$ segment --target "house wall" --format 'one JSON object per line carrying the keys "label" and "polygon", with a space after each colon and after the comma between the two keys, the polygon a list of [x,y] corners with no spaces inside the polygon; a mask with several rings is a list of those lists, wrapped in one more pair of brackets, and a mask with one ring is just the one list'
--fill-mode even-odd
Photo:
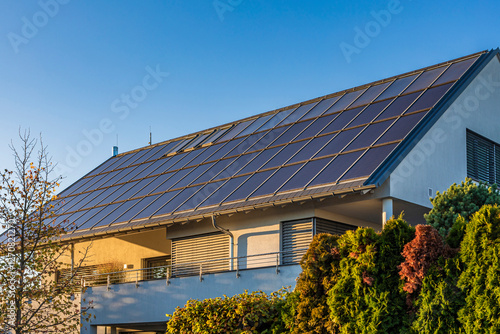
{"label": "house wall", "polygon": [[429,199],[429,188],[432,188],[432,197],[438,191],[442,192],[454,183],[459,183],[465,179],[467,175],[466,144],[466,128],[500,144],[500,109],[500,62],[496,57],[490,61],[457,99],[445,112],[403,160],[390,176],[390,196],[427,207],[432,207]]}
{"label": "house wall", "polygon": [[142,267],[142,259],[147,258],[169,255],[171,251],[170,241],[166,239],[166,231],[164,227],[159,229],[120,236],[94,240],[90,242],[84,242],[75,244],[75,260],[81,259],[86,248],[90,247],[84,265],[93,265],[109,263],[116,263],[122,271],[124,264],[133,265],[135,270]]}

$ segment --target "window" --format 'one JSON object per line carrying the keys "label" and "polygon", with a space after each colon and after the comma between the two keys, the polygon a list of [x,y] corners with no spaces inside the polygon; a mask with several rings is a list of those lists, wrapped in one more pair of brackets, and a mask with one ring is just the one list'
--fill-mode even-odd
{"label": "window", "polygon": [[492,184],[499,183],[500,179],[500,145],[489,140],[471,131],[467,130],[467,176],[476,181],[483,181]]}
{"label": "window", "polygon": [[171,259],[170,255],[165,256],[150,258],[143,259],[143,268],[148,270],[144,270],[144,279],[148,280],[161,279],[165,279],[167,275],[167,266],[171,265]]}
{"label": "window", "polygon": [[353,230],[357,228],[356,226],[328,220],[320,218],[312,217],[312,218],[290,221],[281,222],[281,238],[282,264],[295,264],[299,263],[305,251],[308,247],[314,235],[321,233],[327,233],[340,235],[349,230]]}
{"label": "window", "polygon": [[228,236],[219,232],[172,239],[172,272],[173,276],[178,276],[195,275],[201,272],[208,273],[222,271],[226,271],[230,269],[229,251],[230,242]]}

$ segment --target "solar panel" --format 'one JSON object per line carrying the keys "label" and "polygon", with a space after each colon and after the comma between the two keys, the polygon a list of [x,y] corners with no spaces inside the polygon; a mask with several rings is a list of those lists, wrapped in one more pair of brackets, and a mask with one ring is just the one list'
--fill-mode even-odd
{"label": "solar panel", "polygon": [[402,93],[408,86],[417,76],[417,74],[401,78],[398,79],[392,82],[391,85],[374,101],[378,101],[389,98],[394,97]]}
{"label": "solar panel", "polygon": [[367,176],[371,174],[380,164],[393,150],[398,144],[392,144],[390,145],[382,146],[374,148],[369,149],[356,163],[339,181],[358,178]]}
{"label": "solar panel", "polygon": [[464,74],[477,59],[478,58],[472,58],[463,61],[452,64],[441,76],[433,85],[434,86],[451,81],[457,80],[459,78]]}
{"label": "solar panel", "polygon": [[324,159],[314,160],[307,163],[294,175],[279,189],[279,192],[295,189],[303,188],[314,178],[316,174],[320,172],[331,160],[329,157]]}
{"label": "solar panel", "polygon": [[384,83],[377,85],[372,86],[365,91],[350,107],[351,108],[359,107],[360,106],[365,105],[373,101],[389,84],[389,82],[385,83]]}
{"label": "solar panel", "polygon": [[407,95],[401,96],[392,101],[392,102],[382,113],[382,114],[378,116],[376,120],[380,120],[400,115],[415,101],[422,92],[421,91],[414,93]]}
{"label": "solar panel", "polygon": [[255,197],[265,195],[273,194],[304,164],[295,164],[297,165],[286,166],[279,169],[270,177],[269,177],[267,181],[254,191],[250,196]]}
{"label": "solar panel", "polygon": [[257,197],[315,187],[368,177],[450,89],[479,56],[462,59],[350,90],[277,111],[264,114],[221,128],[210,129],[161,144],[122,154],[108,160],[61,193],[60,202],[64,203],[56,220],[68,219],[87,228],[147,218],[201,208],[216,208],[222,203],[232,203]]}
{"label": "solar panel", "polygon": [[362,151],[355,152],[344,154],[338,156],[318,175],[309,183],[308,187],[312,187],[321,184],[336,182],[342,175],[361,155],[364,152]]}
{"label": "solar panel", "polygon": [[274,170],[268,170],[263,172],[255,173],[249,178],[237,189],[227,198],[223,202],[229,202],[237,200],[245,199],[257,188],[270,176],[276,171]]}
{"label": "solar panel", "polygon": [[324,134],[334,132],[334,131],[338,131],[342,129],[358,115],[363,109],[362,107],[357,107],[359,108],[351,109],[342,112],[325,128],[320,132],[320,134]]}
{"label": "solar panel", "polygon": [[422,73],[404,92],[404,93],[408,93],[424,89],[434,82],[433,81],[437,79],[438,76],[446,70],[446,67],[440,67],[430,70],[428,70]]}
{"label": "solar panel", "polygon": [[334,104],[341,97],[338,96],[330,98],[321,100],[318,104],[309,111],[302,119],[309,119],[314,118],[320,116]]}

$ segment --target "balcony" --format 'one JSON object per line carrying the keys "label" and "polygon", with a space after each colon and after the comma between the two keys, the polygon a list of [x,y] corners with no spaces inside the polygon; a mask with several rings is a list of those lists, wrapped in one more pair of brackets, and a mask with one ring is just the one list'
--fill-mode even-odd
{"label": "balcony", "polygon": [[284,286],[295,286],[296,280],[301,270],[298,264],[289,260],[298,258],[305,253],[306,249],[301,249],[290,252],[279,252],[229,258],[215,259],[208,261],[194,262],[92,275],[84,276],[81,284],[86,287],[82,297],[87,301],[91,301],[94,307],[91,313],[97,317],[90,324],[84,324],[81,333],[96,333],[96,326],[126,326],[133,329],[134,324],[143,329],[145,324],[164,324],[167,320],[165,314],[174,312],[177,306],[184,306],[188,299],[201,299],[235,295],[246,290],[251,291],[261,290],[267,293],[278,290]]}

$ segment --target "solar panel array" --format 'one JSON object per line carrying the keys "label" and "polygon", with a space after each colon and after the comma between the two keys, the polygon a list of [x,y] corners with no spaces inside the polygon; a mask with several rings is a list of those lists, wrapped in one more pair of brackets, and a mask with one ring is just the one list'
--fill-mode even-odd
{"label": "solar panel array", "polygon": [[331,95],[291,107],[263,114],[234,123],[119,155],[109,159],[60,194],[58,222],[68,221],[83,229],[96,228],[119,223],[165,216],[175,213],[211,208],[215,211],[221,204],[243,202],[259,197],[272,197],[281,193],[368,178],[375,170],[481,55],[477,54],[472,56]]}

